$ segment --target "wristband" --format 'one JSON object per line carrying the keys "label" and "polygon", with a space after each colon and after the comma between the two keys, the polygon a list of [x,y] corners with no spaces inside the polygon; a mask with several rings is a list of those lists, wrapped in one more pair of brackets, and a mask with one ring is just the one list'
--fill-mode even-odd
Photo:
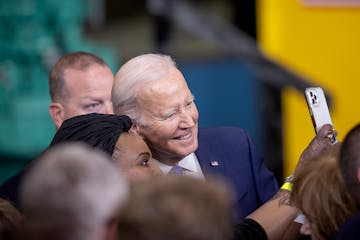
{"label": "wristband", "polygon": [[286,176],[284,184],[282,185],[280,189],[289,191],[290,192],[292,191],[292,187],[293,175],[291,175],[287,177]]}
{"label": "wristband", "polygon": [[286,190],[290,192],[292,191],[292,185],[294,185],[290,182],[285,182],[281,187],[280,189],[282,190]]}

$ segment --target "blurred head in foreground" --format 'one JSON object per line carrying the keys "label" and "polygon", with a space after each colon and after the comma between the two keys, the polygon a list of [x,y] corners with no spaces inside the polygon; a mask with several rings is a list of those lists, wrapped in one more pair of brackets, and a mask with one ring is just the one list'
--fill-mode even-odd
{"label": "blurred head in foreground", "polygon": [[128,186],[120,172],[106,154],[79,143],[73,144],[62,144],[51,148],[42,155],[26,175],[21,188],[20,201],[26,221],[24,233],[25,239],[44,239],[63,240],[67,239],[90,240],[111,239],[114,233],[115,218],[114,214],[128,196]]}

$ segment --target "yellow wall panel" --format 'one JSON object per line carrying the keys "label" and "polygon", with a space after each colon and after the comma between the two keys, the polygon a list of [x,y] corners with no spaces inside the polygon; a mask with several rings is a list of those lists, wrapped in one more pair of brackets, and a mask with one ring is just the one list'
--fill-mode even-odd
{"label": "yellow wall panel", "polygon": [[[357,96],[360,88],[360,8],[320,7],[307,7],[299,0],[258,0],[258,31],[260,45],[266,54],[292,70],[312,80],[315,85],[319,84],[325,87],[333,96],[333,107],[332,115],[334,124],[339,134],[339,139],[342,140],[344,136],[352,126],[359,122],[360,116]],[[284,117],[284,142],[285,174],[289,174],[293,169],[300,154],[314,134],[304,98],[302,93],[298,93],[291,89],[286,89],[283,93],[282,102]]]}

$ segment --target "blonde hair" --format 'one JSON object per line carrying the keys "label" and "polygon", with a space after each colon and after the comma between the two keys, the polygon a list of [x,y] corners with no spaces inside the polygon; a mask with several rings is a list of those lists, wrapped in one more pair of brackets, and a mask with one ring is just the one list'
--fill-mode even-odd
{"label": "blonde hair", "polygon": [[119,239],[129,240],[133,239],[142,240],[159,240],[163,239],[182,240],[212,240],[229,239],[232,234],[232,225],[231,196],[225,183],[210,179],[205,182],[199,179],[182,176],[166,175],[157,177],[153,179],[145,184],[136,185],[128,201],[120,212],[118,226],[118,233]]}
{"label": "blonde hair", "polygon": [[347,190],[340,173],[340,170],[338,166],[338,157],[340,144],[337,144],[329,149],[329,150],[317,158],[311,159],[307,162],[303,164],[302,168],[297,171],[294,176],[293,188],[291,194],[291,202],[302,211],[309,221],[316,226],[316,233],[325,239],[329,239],[334,236],[343,222],[356,211],[355,204]]}

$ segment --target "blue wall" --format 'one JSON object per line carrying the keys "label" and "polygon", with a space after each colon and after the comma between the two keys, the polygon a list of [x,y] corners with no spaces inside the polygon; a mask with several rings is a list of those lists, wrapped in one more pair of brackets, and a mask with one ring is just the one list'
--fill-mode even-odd
{"label": "blue wall", "polygon": [[243,128],[248,131],[260,150],[262,149],[262,142],[259,97],[261,97],[259,87],[259,83],[251,69],[240,61],[232,58],[227,59],[203,60],[195,60],[183,62],[179,62],[179,67],[188,83],[189,87],[194,95],[200,116],[199,121],[199,126],[238,126]]}

